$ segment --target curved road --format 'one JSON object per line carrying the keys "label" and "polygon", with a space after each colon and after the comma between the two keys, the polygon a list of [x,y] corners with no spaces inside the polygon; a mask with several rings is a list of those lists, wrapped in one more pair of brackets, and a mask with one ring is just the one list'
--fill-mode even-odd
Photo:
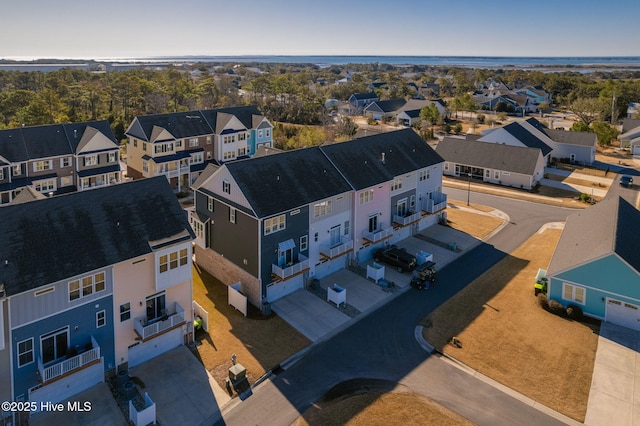
{"label": "curved road", "polygon": [[[425,292],[407,291],[331,338],[311,347],[307,354],[278,375],[256,387],[251,397],[225,410],[221,424],[238,425],[288,425],[336,384],[355,378],[376,378],[401,383],[449,408],[477,424],[486,425],[531,425],[563,424],[556,419],[486,384],[435,356],[428,355],[417,343],[414,336],[415,327],[421,319],[517,247],[545,223],[565,220],[573,210],[477,193],[471,193],[471,203],[483,204],[502,210],[510,216],[510,223],[494,237],[465,254],[439,271],[437,285]],[[446,188],[450,198],[466,201],[467,191]]]}

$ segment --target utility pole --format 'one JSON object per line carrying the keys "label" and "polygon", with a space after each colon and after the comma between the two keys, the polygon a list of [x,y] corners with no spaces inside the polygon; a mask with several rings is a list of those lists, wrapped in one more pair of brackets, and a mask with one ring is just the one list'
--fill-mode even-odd
{"label": "utility pole", "polygon": [[614,91],[612,100],[611,119],[611,124],[612,126],[615,125],[615,112],[616,96]]}

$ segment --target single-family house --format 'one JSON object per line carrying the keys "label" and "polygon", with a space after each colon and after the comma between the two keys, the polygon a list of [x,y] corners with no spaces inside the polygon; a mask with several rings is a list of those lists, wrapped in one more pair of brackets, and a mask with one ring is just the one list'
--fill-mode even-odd
{"label": "single-family house", "polygon": [[367,93],[356,93],[351,95],[348,100],[352,107],[357,111],[362,111],[366,106],[379,100],[378,96],[373,92],[369,92]]}
{"label": "single-family house", "polygon": [[440,86],[436,83],[424,82],[420,84],[418,89],[419,95],[426,99],[431,99],[438,98],[440,94]]}
{"label": "single-family house", "polygon": [[421,120],[420,113],[421,109],[426,106],[435,105],[440,115],[443,117],[447,116],[448,112],[446,107],[443,101],[439,99],[431,100],[420,100],[410,99],[401,107],[396,112],[396,119],[399,124],[406,126],[410,126],[419,124]]}
{"label": "single-family house", "polygon": [[387,117],[394,117],[397,111],[405,105],[407,101],[403,98],[399,98],[397,99],[393,99],[373,102],[364,107],[363,114],[372,118],[376,120],[381,120]]}
{"label": "single-family house", "polygon": [[635,119],[627,118],[623,120],[622,131],[618,138],[620,142],[620,147],[629,149],[633,155],[640,155],[640,119]]}
{"label": "single-family house", "polygon": [[476,141],[450,137],[445,137],[436,148],[436,152],[445,160],[443,168],[444,175],[477,179],[491,183],[527,189],[531,189],[543,178],[545,163],[540,149],[502,144]]}
{"label": "single-family house", "polygon": [[25,186],[32,186],[42,194],[53,195],[105,186],[121,182],[121,171],[119,153],[119,147],[107,120],[80,123],[22,127],[12,129],[0,130],[0,205],[8,204]]}
{"label": "single-family house", "polygon": [[536,110],[539,104],[544,103],[551,104],[551,95],[547,92],[540,86],[527,86],[513,91],[518,94],[527,96],[529,99],[531,104],[535,106]]}
{"label": "single-family house", "polygon": [[627,113],[627,118],[631,119],[639,115],[640,113],[640,102],[631,102],[628,104]]}
{"label": "single-family house", "polygon": [[127,138],[127,175],[134,179],[161,175],[166,177],[174,189],[180,191],[188,189],[208,163],[213,162],[221,163],[252,156],[260,145],[272,146],[272,124],[253,106],[246,106],[143,116],[136,116],[126,131]]}
{"label": "single-family house", "polygon": [[560,302],[564,305],[574,304],[580,307],[586,315],[636,330],[640,330],[640,253],[637,242],[640,220],[640,212],[630,203],[621,197],[607,197],[599,203],[569,216],[547,271],[549,298]]}
{"label": "single-family house", "polygon": [[106,374],[114,374],[118,367],[135,364],[183,343],[189,336],[188,324],[191,320],[191,242],[193,235],[185,216],[165,178],[155,178],[9,205],[0,210],[0,221],[3,225],[0,248],[3,266],[0,272],[0,374],[3,385],[0,390],[4,399],[56,403],[103,381]]}

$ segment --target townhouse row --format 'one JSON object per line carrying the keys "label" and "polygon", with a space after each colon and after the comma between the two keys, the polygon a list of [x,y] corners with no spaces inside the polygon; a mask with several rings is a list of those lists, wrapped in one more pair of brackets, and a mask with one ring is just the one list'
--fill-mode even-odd
{"label": "townhouse row", "polygon": [[103,381],[105,376],[138,364],[192,339],[192,231],[187,219],[166,179],[158,177],[81,192],[11,204],[0,209],[0,260],[0,400],[15,401],[58,402]]}
{"label": "townhouse row", "polygon": [[371,258],[375,249],[402,240],[443,219],[447,197],[442,191],[442,158],[410,128],[356,139],[346,142],[291,151],[208,167],[194,185],[195,205],[190,209],[189,218],[196,236],[195,245],[196,263],[226,284],[240,282],[242,291],[253,305],[264,309],[268,304],[304,286],[307,280],[325,276],[354,262],[361,262]]}
{"label": "townhouse row", "polygon": [[[208,163],[220,164],[224,162],[252,156],[262,147],[271,147],[273,126],[254,106],[238,107],[143,116],[135,117],[126,132],[127,140],[126,152],[127,176],[134,179],[145,177],[165,176],[175,191],[188,190]],[[68,124],[59,124],[0,130],[0,205],[7,205],[26,187],[31,187],[45,195],[55,195],[115,184],[123,181],[123,175],[120,160],[120,146],[106,120]]]}

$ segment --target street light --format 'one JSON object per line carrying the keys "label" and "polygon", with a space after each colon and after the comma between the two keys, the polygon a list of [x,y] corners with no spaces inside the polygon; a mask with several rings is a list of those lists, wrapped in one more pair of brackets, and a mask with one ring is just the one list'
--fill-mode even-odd
{"label": "street light", "polygon": [[470,180],[472,175],[471,172],[468,172],[468,189],[467,206],[471,205],[470,204]]}

